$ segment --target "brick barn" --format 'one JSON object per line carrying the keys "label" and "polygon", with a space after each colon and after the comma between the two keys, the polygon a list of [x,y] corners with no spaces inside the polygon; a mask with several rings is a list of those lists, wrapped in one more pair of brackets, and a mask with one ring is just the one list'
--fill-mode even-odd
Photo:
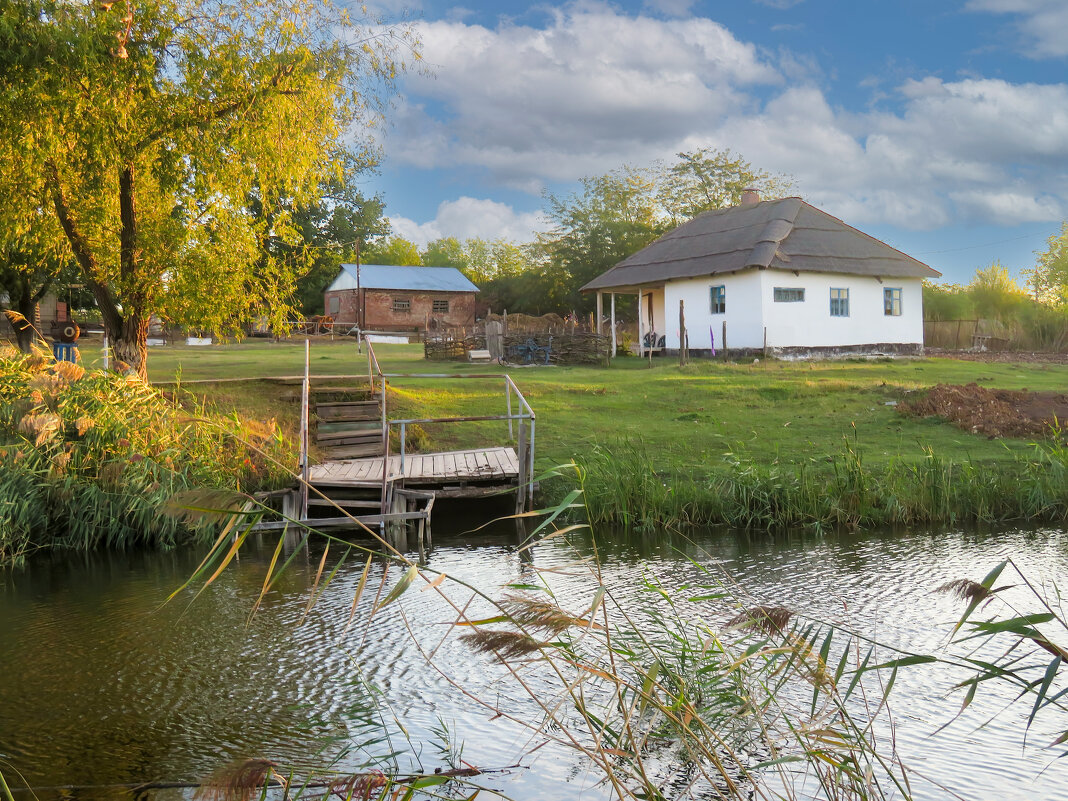
{"label": "brick barn", "polygon": [[355,325],[367,330],[404,331],[473,326],[478,288],[455,268],[440,267],[343,264],[340,274],[324,292],[325,310],[337,323]]}

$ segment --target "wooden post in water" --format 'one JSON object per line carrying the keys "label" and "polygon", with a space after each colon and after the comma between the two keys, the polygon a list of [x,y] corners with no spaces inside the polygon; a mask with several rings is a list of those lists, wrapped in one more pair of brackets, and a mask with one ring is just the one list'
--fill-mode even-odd
{"label": "wooden post in water", "polygon": [[526,431],[525,420],[521,417],[519,421],[517,446],[518,466],[515,513],[520,514],[525,511],[525,500],[527,484],[526,468],[527,464],[526,453]]}
{"label": "wooden post in water", "polygon": [[304,377],[302,385],[301,402],[301,487],[300,520],[306,520],[308,516],[308,484],[310,468],[310,439],[309,435],[310,421],[310,339],[305,339],[305,354]]}
{"label": "wooden post in water", "polygon": [[686,345],[687,337],[685,322],[684,305],[684,300],[680,298],[679,305],[679,362],[680,366],[686,365],[688,360],[688,354]]}

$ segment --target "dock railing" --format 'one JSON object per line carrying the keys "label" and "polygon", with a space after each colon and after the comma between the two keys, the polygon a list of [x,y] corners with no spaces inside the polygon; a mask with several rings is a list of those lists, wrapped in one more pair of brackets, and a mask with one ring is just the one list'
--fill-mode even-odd
{"label": "dock railing", "polygon": [[[508,442],[515,442],[518,462],[516,513],[531,509],[533,497],[536,424],[536,414],[509,374],[386,373],[381,370],[371,341],[364,339],[368,355],[368,378],[373,397],[375,393],[376,378],[382,417],[383,440],[382,513],[386,513],[392,504],[391,491],[392,479],[403,476],[407,454],[406,441],[407,429],[410,425],[466,423],[492,421],[507,421]],[[390,419],[387,409],[387,384],[389,379],[425,379],[499,380],[503,382],[505,414]],[[390,431],[395,427],[399,430],[399,476],[389,474]]]}

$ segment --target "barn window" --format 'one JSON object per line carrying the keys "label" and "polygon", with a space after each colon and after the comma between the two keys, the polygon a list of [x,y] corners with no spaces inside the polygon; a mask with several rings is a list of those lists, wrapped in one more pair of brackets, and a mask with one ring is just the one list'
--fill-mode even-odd
{"label": "barn window", "polygon": [[329,308],[328,313],[331,315],[337,315],[339,312],[339,297],[335,295],[329,298]]}
{"label": "barn window", "polygon": [[805,288],[796,288],[774,287],[773,292],[773,302],[804,302],[805,298]]}
{"label": "barn window", "polygon": [[393,312],[410,312],[411,303],[410,299],[404,298],[393,298]]}
{"label": "barn window", "polygon": [[447,314],[449,311],[449,300],[445,299],[436,299],[432,301],[432,311],[436,314]]}
{"label": "barn window", "polygon": [[884,314],[887,316],[900,316],[902,313],[902,288],[884,288]]}
{"label": "barn window", "polygon": [[830,315],[838,317],[849,317],[849,288],[830,288]]}
{"label": "barn window", "polygon": [[710,310],[712,314],[725,314],[725,285],[710,287]]}

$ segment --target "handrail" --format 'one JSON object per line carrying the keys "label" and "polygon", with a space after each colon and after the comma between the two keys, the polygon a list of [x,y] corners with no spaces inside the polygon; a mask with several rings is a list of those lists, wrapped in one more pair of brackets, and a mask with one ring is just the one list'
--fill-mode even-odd
{"label": "handrail", "polygon": [[[372,394],[374,393],[374,374],[378,375],[382,412],[383,446],[382,494],[382,513],[385,514],[388,503],[389,432],[395,424],[400,430],[400,468],[403,476],[406,457],[406,429],[408,424],[471,422],[501,420],[507,420],[510,441],[515,435],[513,422],[518,422],[519,430],[516,439],[520,463],[519,482],[517,489],[517,512],[530,505],[533,497],[534,454],[536,415],[533,409],[510,375],[506,373],[478,373],[474,374],[454,373],[383,373],[370,340],[361,332],[360,337],[368,349],[368,371]],[[504,379],[507,410],[505,415],[492,415],[405,419],[389,420],[386,408],[386,381],[391,378],[444,378],[469,380],[490,379]],[[512,395],[514,391],[518,404],[517,413],[512,413]]]}

